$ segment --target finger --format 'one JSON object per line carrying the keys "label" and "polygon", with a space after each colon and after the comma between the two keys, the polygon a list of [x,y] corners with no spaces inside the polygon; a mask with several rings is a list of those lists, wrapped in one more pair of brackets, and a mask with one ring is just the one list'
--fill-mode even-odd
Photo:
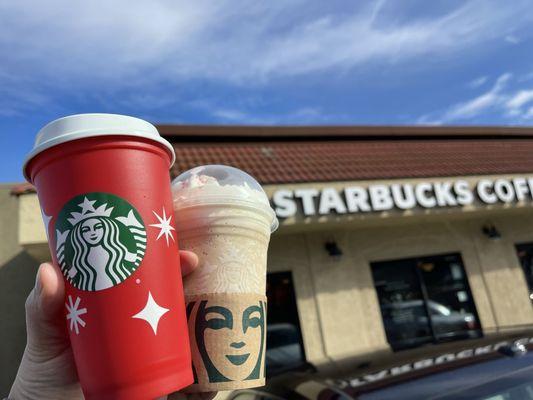
{"label": "finger", "polygon": [[44,319],[57,319],[58,315],[62,315],[64,303],[65,290],[63,276],[58,267],[50,263],[45,263],[40,266],[38,274],[38,279],[40,279],[41,290],[40,301]]}
{"label": "finger", "polygon": [[182,275],[186,276],[192,272],[197,268],[199,262],[198,257],[194,252],[182,250],[178,253],[180,253],[180,259]]}
{"label": "finger", "polygon": [[61,273],[58,268],[49,263],[44,263],[40,265],[37,273],[35,286],[28,298],[26,302],[26,319],[28,340],[28,344],[37,348],[44,348],[48,346],[62,345],[69,342],[64,327],[63,311],[64,295],[64,285]]}

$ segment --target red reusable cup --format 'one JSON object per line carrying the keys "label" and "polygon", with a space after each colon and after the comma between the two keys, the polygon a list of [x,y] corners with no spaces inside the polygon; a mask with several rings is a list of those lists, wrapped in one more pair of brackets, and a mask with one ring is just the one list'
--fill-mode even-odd
{"label": "red reusable cup", "polygon": [[159,134],[154,126],[137,118],[108,114],[81,114],[58,119],[45,126],[37,135],[34,148],[27,157],[23,168],[26,179],[36,187],[53,261],[63,272],[66,287],[65,316],[80,382],[86,399],[111,400],[150,400],[184,388],[193,382],[187,325],[170,186],[169,169],[175,158],[174,149]]}

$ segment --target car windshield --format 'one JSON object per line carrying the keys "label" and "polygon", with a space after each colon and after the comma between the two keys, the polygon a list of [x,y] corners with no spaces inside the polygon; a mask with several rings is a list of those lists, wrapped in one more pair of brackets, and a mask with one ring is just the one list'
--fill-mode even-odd
{"label": "car windshield", "polygon": [[514,358],[503,358],[484,362],[435,374],[359,395],[358,399],[363,400],[394,399],[399,400],[453,400],[463,399],[482,400],[533,400],[533,354],[528,354],[522,357]]}

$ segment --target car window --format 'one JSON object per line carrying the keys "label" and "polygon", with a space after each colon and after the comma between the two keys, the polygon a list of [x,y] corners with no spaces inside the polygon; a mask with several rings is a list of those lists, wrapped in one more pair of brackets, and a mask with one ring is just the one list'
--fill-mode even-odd
{"label": "car window", "polygon": [[428,301],[428,306],[430,311],[432,315],[436,315],[449,316],[451,315],[451,310],[447,307],[439,303],[437,303],[433,301]]}

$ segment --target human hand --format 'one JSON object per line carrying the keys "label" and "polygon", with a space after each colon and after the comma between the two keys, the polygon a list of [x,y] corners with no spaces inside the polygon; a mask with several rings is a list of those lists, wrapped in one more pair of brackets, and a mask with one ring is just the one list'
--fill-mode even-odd
{"label": "human hand", "polygon": [[[80,400],[84,398],[80,387],[63,313],[65,291],[62,273],[58,268],[50,263],[42,263],[37,273],[35,287],[30,293],[26,301],[26,313],[27,343],[19,369],[9,395],[9,399],[18,400]],[[194,253],[186,251],[180,251],[180,259],[182,272],[184,276],[192,272],[198,266],[198,258]],[[217,393],[205,393],[193,395],[187,395],[180,393],[174,393],[168,397],[173,400],[205,400],[212,399]]]}

